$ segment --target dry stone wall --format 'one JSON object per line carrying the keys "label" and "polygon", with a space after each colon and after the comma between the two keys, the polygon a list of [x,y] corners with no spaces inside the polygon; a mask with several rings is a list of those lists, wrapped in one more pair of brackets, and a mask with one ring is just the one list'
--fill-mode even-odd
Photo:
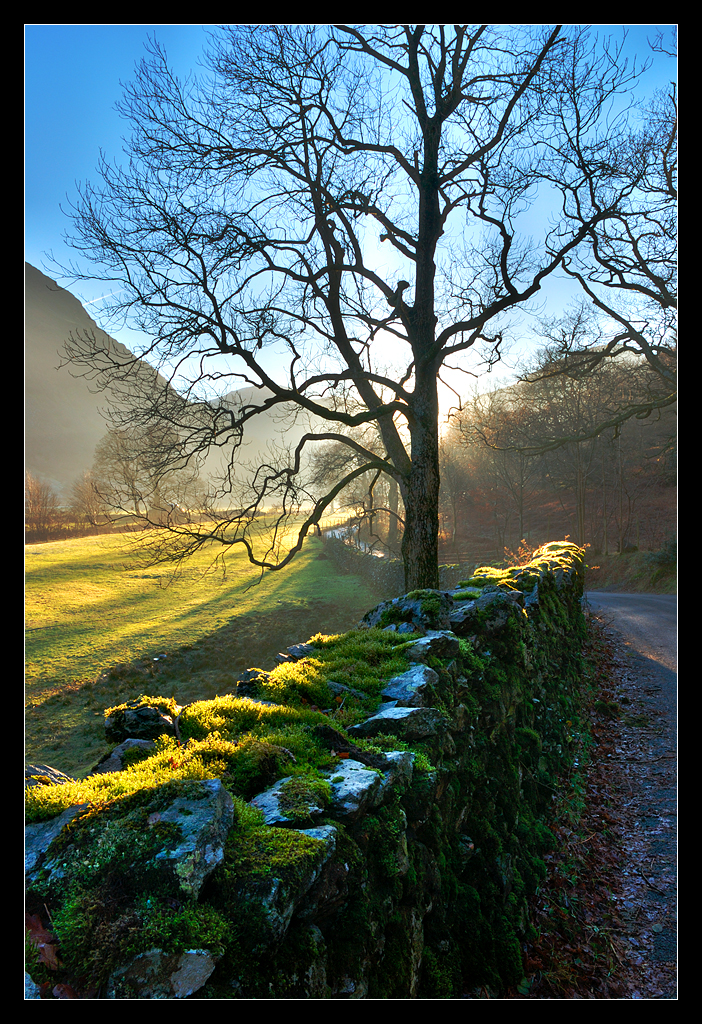
{"label": "dry stone wall", "polygon": [[[486,568],[447,591],[419,591],[383,602],[365,616],[360,629],[341,638],[314,638],[287,651],[278,670],[247,672],[236,695],[182,708],[163,698],[142,698],[107,714],[106,727],[117,746],[108,764],[83,782],[57,781],[40,765],[28,790],[27,875],[29,913],[49,906],[66,978],[98,998],[456,998],[485,988],[496,996],[522,979],[522,945],[530,932],[526,902],[545,875],[544,855],[552,846],[552,807],[580,740],[579,712],[583,686],[583,551],[569,543],[545,545],[528,565],[502,571]],[[30,968],[30,990],[43,981],[41,965]],[[363,670],[381,665],[370,683]]]}

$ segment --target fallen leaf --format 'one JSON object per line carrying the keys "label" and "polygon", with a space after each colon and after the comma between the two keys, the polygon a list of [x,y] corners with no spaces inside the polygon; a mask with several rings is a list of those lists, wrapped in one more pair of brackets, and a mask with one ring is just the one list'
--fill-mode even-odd
{"label": "fallen leaf", "polygon": [[69,985],[60,983],[54,987],[53,994],[56,998],[63,999],[73,999],[80,998],[76,992]]}
{"label": "fallen leaf", "polygon": [[38,915],[32,915],[25,913],[25,924],[31,943],[38,949],[38,960],[52,970],[58,969],[59,963],[55,941],[53,934],[45,929],[41,920]]}

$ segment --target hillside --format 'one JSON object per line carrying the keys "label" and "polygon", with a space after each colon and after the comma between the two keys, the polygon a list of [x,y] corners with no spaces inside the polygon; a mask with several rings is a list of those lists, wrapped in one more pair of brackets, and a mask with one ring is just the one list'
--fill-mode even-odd
{"label": "hillside", "polygon": [[59,369],[61,347],[72,332],[89,330],[109,341],[76,298],[30,264],[25,264],[25,464],[28,471],[44,479],[60,494],[64,496],[72,481],[91,465],[95,446],[107,429],[100,409],[105,397],[91,393],[85,380],[71,376],[66,367]]}
{"label": "hillside", "polygon": [[[109,393],[97,392],[85,378],[72,375],[69,367],[61,366],[63,345],[72,333],[91,332],[125,356],[130,356],[129,350],[100,329],[76,297],[31,265],[25,262],[25,469],[49,484],[66,501],[72,482],[91,466],[96,445],[106,432],[107,424],[104,413],[110,399]],[[253,420],[240,453],[240,461],[257,463],[266,452],[269,445],[278,441],[283,433],[287,444],[296,443],[304,431],[304,426],[281,423],[279,416],[260,415]],[[263,401],[271,392],[248,388],[227,394],[224,401],[229,403]],[[217,473],[219,462],[211,457],[204,469],[204,474]]]}

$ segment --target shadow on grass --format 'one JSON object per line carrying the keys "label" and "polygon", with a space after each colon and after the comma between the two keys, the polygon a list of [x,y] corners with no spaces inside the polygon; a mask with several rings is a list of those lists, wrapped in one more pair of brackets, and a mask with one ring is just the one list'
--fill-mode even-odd
{"label": "shadow on grass", "polygon": [[180,705],[233,692],[239,675],[249,667],[272,669],[278,652],[295,643],[304,642],[317,633],[332,634],[345,632],[356,625],[369,607],[300,599],[292,601],[279,601],[275,611],[264,613],[251,612],[237,617],[194,643],[105,668],[96,677],[79,680],[46,680],[47,685],[27,709],[25,728],[25,760],[29,763],[48,764],[74,777],[85,776],[108,749],[104,734],[104,709],[141,695],[173,697]]}

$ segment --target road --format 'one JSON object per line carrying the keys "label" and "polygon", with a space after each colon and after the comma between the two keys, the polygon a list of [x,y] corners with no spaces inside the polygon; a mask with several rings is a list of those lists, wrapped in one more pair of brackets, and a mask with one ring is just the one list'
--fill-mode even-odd
{"label": "road", "polygon": [[585,598],[594,612],[605,614],[611,620],[612,624],[633,646],[637,653],[658,663],[677,676],[677,595],[659,595],[588,591]]}
{"label": "road", "polygon": [[677,902],[676,879],[677,851],[677,595],[659,595],[588,592],[585,599],[591,610],[618,634],[622,663],[620,700],[622,709],[630,711],[629,721],[625,713],[618,725],[621,733],[616,753],[628,775],[620,797],[621,809],[627,813],[627,827],[624,844],[619,904],[623,919],[637,907],[639,916],[630,919],[625,936],[639,956],[642,984],[640,993],[633,998],[645,998],[645,984],[657,986],[655,998],[676,998],[675,976],[677,955]]}

